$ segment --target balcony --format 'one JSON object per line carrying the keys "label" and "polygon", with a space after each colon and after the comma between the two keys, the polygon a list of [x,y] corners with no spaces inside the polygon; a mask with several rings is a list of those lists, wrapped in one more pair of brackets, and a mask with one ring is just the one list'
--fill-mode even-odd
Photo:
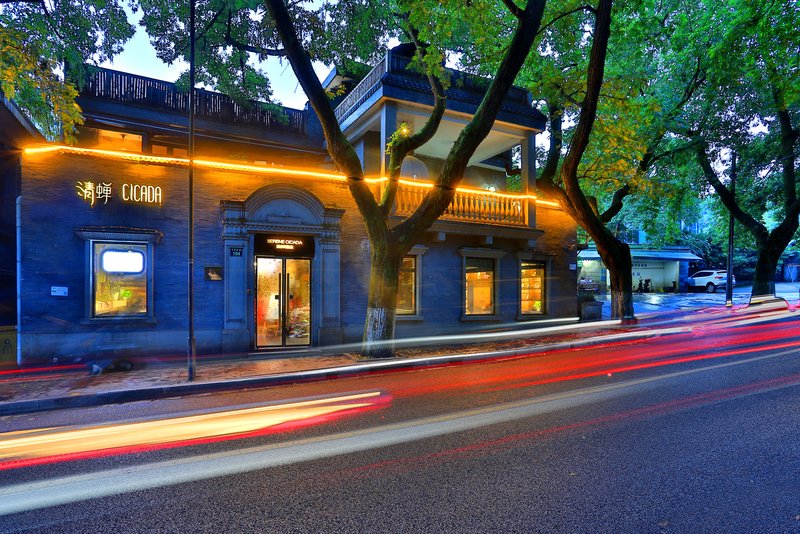
{"label": "balcony", "polygon": [[[98,68],[87,80],[80,96],[86,98],[109,100],[114,102],[138,105],[159,111],[184,115],[188,114],[188,92],[181,91],[172,83],[102,68]],[[252,101],[245,105],[236,102],[226,95],[201,89],[195,89],[195,117],[226,124],[261,127],[290,134],[305,135],[305,111],[283,108],[282,112],[265,108],[261,102]]]}
{"label": "balcony", "polygon": [[[386,85],[427,94],[432,93],[427,78],[420,73],[407,69],[412,59],[390,50],[387,54],[347,95],[335,109],[335,115],[341,125],[364,104]],[[476,75],[450,69],[446,69],[449,79],[449,88],[444,92],[448,100],[461,102],[474,106],[479,104],[490,84],[490,80]],[[545,118],[531,107],[529,92],[521,88],[511,87],[502,108],[520,120],[535,121],[537,125]]]}
{"label": "balcony", "polygon": [[[528,210],[528,198],[523,195],[509,195],[477,190],[458,189],[454,198],[447,210],[439,219],[441,221],[527,228],[529,223]],[[401,182],[397,192],[393,214],[404,217],[410,215],[420,204],[431,187],[431,183],[423,182],[416,184],[409,182]],[[383,182],[379,193],[382,194],[387,182]]]}

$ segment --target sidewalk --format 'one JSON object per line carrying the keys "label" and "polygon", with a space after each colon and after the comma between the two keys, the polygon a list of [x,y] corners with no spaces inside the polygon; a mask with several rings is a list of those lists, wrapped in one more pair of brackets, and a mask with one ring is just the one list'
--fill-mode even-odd
{"label": "sidewalk", "polygon": [[[633,304],[636,315],[703,308],[725,306],[726,300],[726,291],[721,289],[714,293],[699,292],[685,293],[646,293],[633,295]],[[791,283],[777,282],[775,286],[775,296],[784,299],[791,305],[796,307],[800,305],[800,282]],[[752,288],[751,284],[740,284],[733,289],[733,306],[746,306],[750,300]],[[605,320],[610,318],[611,308],[610,302],[611,298],[610,293],[597,295],[597,300],[603,303],[602,318]]]}
{"label": "sidewalk", "polygon": [[576,330],[538,335],[532,331],[526,333],[495,333],[495,339],[468,343],[398,348],[395,358],[383,360],[361,360],[355,353],[343,352],[321,355],[319,350],[296,352],[291,356],[256,354],[231,356],[225,359],[208,360],[198,356],[194,381],[188,383],[186,358],[143,360],[135,363],[133,369],[125,371],[106,371],[94,376],[86,363],[36,370],[0,370],[0,416],[64,408],[82,407],[178,396],[187,394],[230,391],[357,375],[381,370],[400,369],[513,356],[583,344],[600,335],[639,330],[642,337],[649,337],[646,328],[625,326],[615,323],[572,323]]}
{"label": "sidewalk", "polygon": [[[273,355],[262,354],[236,355],[219,358],[198,357],[195,380],[188,383],[186,357],[135,361],[133,369],[124,371],[106,371],[94,376],[86,363],[42,369],[0,369],[0,416],[64,408],[83,407],[211,392],[230,391],[357,375],[382,370],[394,370],[515,356],[594,343],[598,337],[625,332],[633,338],[646,338],[655,335],[647,324],[671,318],[678,321],[688,315],[702,311],[703,319],[708,320],[714,316],[729,317],[731,310],[724,308],[724,294],[723,306],[711,308],[684,308],[665,309],[650,317],[642,313],[638,325],[623,325],[618,322],[572,323],[555,332],[550,329],[481,334],[469,342],[455,342],[458,338],[454,336],[447,345],[430,344],[414,347],[401,347],[396,350],[396,357],[384,360],[361,360],[350,346],[322,355],[320,349]],[[744,304],[735,303],[740,310]]]}

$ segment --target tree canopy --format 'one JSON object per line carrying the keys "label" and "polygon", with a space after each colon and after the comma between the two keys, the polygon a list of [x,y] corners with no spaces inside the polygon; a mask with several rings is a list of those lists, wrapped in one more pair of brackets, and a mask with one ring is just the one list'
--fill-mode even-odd
{"label": "tree canopy", "polygon": [[73,71],[81,69],[86,62],[102,62],[121,52],[124,44],[135,33],[119,0],[66,0],[54,2],[45,1],[5,0],[0,5],[0,90],[15,102],[35,122],[47,139],[56,139],[63,135],[69,140],[82,120],[79,109],[75,103],[78,87],[70,80],[79,80],[81,76],[68,76],[64,79],[64,66]]}
{"label": "tree canopy", "polygon": [[[800,5],[792,1],[762,3],[732,2],[700,16],[699,28],[719,28],[715,40],[697,54],[707,58],[707,82],[702,93],[691,103],[691,112],[684,128],[674,131],[685,139],[695,141],[695,154],[702,173],[724,206],[751,235],[758,250],[754,276],[753,294],[771,293],[770,285],[780,256],[797,233],[800,208],[797,179],[797,147],[800,136],[800,42],[797,31],[800,21]],[[732,160],[735,156],[739,161],[735,193],[732,187]]]}

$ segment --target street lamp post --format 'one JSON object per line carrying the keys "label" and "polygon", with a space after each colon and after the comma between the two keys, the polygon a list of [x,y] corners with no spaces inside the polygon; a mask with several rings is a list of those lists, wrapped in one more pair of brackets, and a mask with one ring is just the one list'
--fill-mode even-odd
{"label": "street lamp post", "polygon": [[193,381],[195,377],[196,359],[196,342],[194,328],[194,223],[193,219],[194,201],[194,178],[193,174],[194,168],[194,100],[195,78],[195,0],[190,0],[189,34],[190,44],[189,96],[188,100],[189,112],[189,173],[188,196],[188,336],[187,361],[188,381]]}
{"label": "street lamp post", "polygon": [[[728,245],[727,277],[726,288],[726,307],[732,307],[733,275],[733,257],[734,235],[734,220],[733,211],[730,211],[729,220]],[[731,195],[735,197],[736,167],[737,153],[733,151],[732,159],[731,182]]]}

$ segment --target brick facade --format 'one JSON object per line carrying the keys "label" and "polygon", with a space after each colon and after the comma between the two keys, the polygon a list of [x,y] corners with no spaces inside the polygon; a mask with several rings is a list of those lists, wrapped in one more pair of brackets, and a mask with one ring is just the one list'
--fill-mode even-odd
{"label": "brick facade", "polygon": [[[185,350],[187,321],[188,171],[185,166],[126,161],[118,159],[57,152],[27,154],[23,158],[21,253],[23,258],[20,279],[22,307],[19,325],[21,347],[27,361],[100,357],[107,350],[162,354],[180,354]],[[540,205],[536,218],[541,235],[530,248],[518,239],[495,238],[490,245],[482,245],[478,235],[447,234],[442,242],[439,234],[431,232],[421,244],[427,248],[421,259],[420,317],[398,319],[397,336],[451,334],[538,318],[571,317],[575,315],[575,225],[561,210]],[[204,268],[226,266],[222,204],[246,205],[256,192],[289,187],[302,191],[339,215],[339,341],[357,341],[362,335],[369,275],[369,247],[363,223],[344,181],[198,168],[195,172],[195,326],[199,353],[241,352],[252,350],[252,303],[244,312],[246,335],[233,345],[225,345],[226,283],[204,279]],[[76,229],[135,229],[159,232],[153,255],[153,320],[91,320],[89,308],[89,264],[86,242]],[[489,319],[464,318],[463,256],[459,252],[464,247],[504,251],[498,263],[496,294],[497,313]],[[519,317],[519,257],[545,261],[548,269],[546,316]],[[120,196],[123,183],[159,186],[163,196],[161,206],[124,202]],[[95,201],[94,206],[77,194],[77,182],[111,183],[111,198]],[[253,273],[247,271],[243,280],[248,295],[253,291]],[[52,287],[67,287],[67,296],[51,296]],[[253,251],[248,250],[243,265],[252,265]],[[315,313],[320,313],[318,302],[311,302]],[[316,318],[313,323],[318,330],[323,326]],[[315,333],[315,343],[325,342]]]}

